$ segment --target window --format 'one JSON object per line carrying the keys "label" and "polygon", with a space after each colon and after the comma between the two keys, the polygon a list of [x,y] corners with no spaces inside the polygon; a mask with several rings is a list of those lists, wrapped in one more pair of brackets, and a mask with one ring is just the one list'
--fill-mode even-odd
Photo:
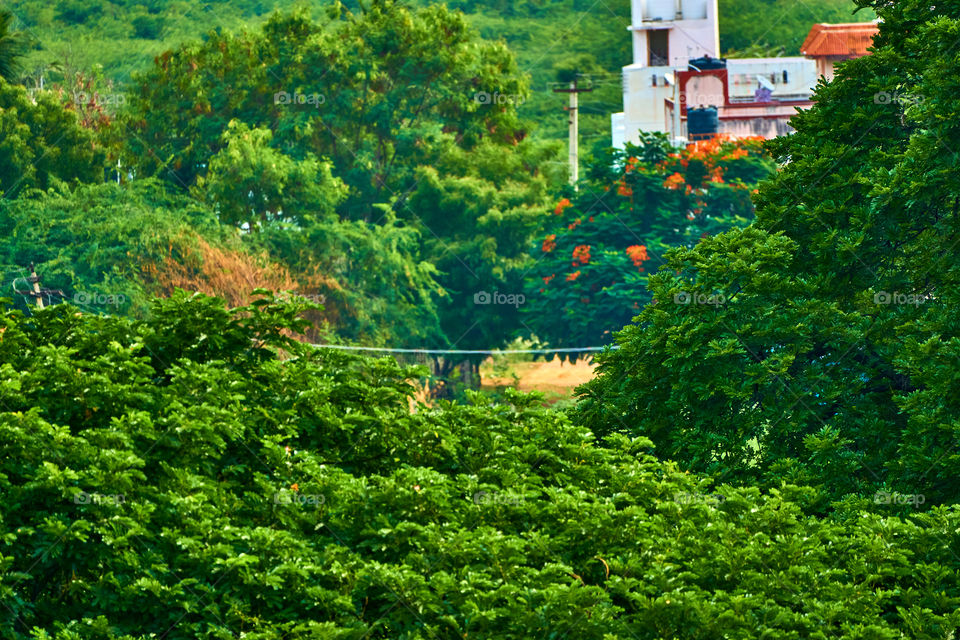
{"label": "window", "polygon": [[669,66],[669,29],[658,29],[648,31],[648,41],[649,45],[648,52],[648,66]]}

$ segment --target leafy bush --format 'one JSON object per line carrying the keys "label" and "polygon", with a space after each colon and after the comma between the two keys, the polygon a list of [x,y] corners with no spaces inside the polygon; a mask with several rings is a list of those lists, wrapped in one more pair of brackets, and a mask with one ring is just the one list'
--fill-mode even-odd
{"label": "leafy bush", "polygon": [[0,635],[6,638],[285,638],[520,638],[568,636],[582,638],[949,638],[960,624],[959,512],[944,507],[906,519],[865,515],[846,522],[809,519],[799,509],[809,492],[789,487],[763,494],[754,488],[717,487],[649,456],[649,440],[618,437],[600,449],[588,431],[536,406],[538,398],[512,394],[509,403],[410,408],[408,379],[420,374],[394,363],[311,349],[288,335],[303,329],[297,305],[280,305],[270,298],[230,313],[215,299],[180,295],[156,302],[148,322],[90,316],[60,304],[27,318],[12,310],[3,315],[0,356],[0,596],[9,614],[0,619]]}

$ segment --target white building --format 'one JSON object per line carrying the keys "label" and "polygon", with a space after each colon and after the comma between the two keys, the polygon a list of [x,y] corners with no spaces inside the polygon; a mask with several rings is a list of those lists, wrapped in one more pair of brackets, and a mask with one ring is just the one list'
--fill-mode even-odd
{"label": "white building", "polygon": [[669,133],[678,142],[687,139],[687,109],[701,107],[717,107],[718,132],[738,137],[757,135],[769,138],[792,131],[787,122],[797,109],[807,107],[818,77],[816,61],[802,57],[732,59],[723,64],[716,60],[703,69],[690,67],[690,61],[699,58],[719,58],[718,0],[632,0],[632,19],[633,63],[623,68],[624,111],[612,116],[613,147],[623,147],[625,142],[638,142],[640,130]]}

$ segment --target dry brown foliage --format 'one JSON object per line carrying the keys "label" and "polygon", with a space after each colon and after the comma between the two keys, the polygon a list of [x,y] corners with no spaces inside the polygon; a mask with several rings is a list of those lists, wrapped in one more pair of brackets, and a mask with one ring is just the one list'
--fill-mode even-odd
{"label": "dry brown foliage", "polygon": [[285,267],[274,262],[266,254],[256,255],[242,250],[215,246],[199,236],[180,238],[176,244],[172,244],[162,262],[153,262],[141,265],[144,279],[158,296],[170,296],[177,288],[192,292],[198,292],[224,299],[232,307],[248,305],[255,297],[251,293],[260,287],[276,292],[287,291],[324,304],[324,311],[309,311],[306,316],[319,330],[325,325],[334,325],[341,314],[330,294],[340,290],[340,284],[314,270],[294,275]]}

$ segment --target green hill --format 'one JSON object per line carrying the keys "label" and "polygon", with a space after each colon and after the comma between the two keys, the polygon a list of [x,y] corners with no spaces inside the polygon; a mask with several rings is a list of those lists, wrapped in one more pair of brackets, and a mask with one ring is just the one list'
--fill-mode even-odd
{"label": "green hill", "polygon": [[[40,0],[20,0],[7,4],[17,18],[18,26],[32,38],[34,46],[26,65],[34,84],[45,83],[99,69],[105,79],[124,85],[135,72],[149,66],[155,56],[186,41],[194,40],[213,29],[234,31],[258,26],[275,10],[285,11],[304,4],[293,0],[255,0],[191,2],[176,0],[70,0],[51,4]],[[592,74],[597,90],[582,97],[581,141],[585,148],[609,142],[609,115],[621,109],[620,68],[631,61],[631,46],[627,28],[630,22],[629,0],[519,0],[453,0],[447,4],[466,13],[472,25],[487,39],[503,39],[517,55],[521,68],[531,76],[532,97],[521,108],[521,115],[536,123],[536,136],[560,140],[566,137],[565,99],[551,92],[556,67],[573,63]],[[812,23],[873,19],[873,12],[852,13],[856,5],[850,0],[720,0],[722,50],[777,51],[795,55]],[[320,18],[330,1],[309,4],[315,16]]]}

